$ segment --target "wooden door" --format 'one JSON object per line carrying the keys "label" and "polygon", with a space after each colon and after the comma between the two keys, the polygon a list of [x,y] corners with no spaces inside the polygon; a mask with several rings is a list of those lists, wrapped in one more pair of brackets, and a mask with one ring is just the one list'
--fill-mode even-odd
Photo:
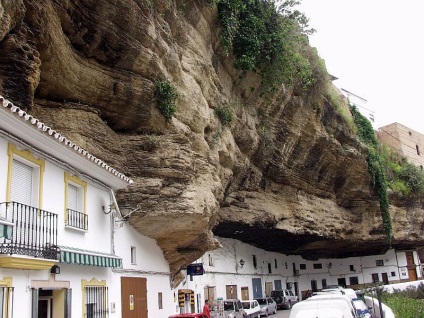
{"label": "wooden door", "polygon": [[241,287],[241,294],[242,300],[249,300],[249,291],[248,287]]}
{"label": "wooden door", "polygon": [[416,281],[417,279],[416,266],[414,261],[413,252],[406,252],[407,265],[409,278],[410,281]]}
{"label": "wooden door", "polygon": [[122,313],[122,317],[129,318],[148,318],[147,299],[147,278],[129,277],[121,277],[121,293]]}
{"label": "wooden door", "polygon": [[265,285],[265,293],[266,297],[270,297],[271,293],[271,292],[273,289],[273,283],[271,282],[266,282]]}
{"label": "wooden door", "polygon": [[237,299],[237,285],[226,285],[226,298],[229,299]]}
{"label": "wooden door", "polygon": [[252,278],[253,297],[254,299],[257,298],[261,298],[263,297],[262,284],[262,279],[260,278]]}
{"label": "wooden door", "polygon": [[389,284],[388,278],[388,274],[386,273],[382,273],[382,278],[383,284],[387,285],[388,284]]}
{"label": "wooden door", "polygon": [[209,304],[210,306],[214,306],[215,305],[216,295],[215,297],[216,291],[216,287],[214,286],[204,287],[204,294],[205,300],[209,300]]}

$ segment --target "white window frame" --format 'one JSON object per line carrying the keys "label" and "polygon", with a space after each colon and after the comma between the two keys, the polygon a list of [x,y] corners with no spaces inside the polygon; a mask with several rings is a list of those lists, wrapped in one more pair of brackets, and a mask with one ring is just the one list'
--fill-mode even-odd
{"label": "white window frame", "polygon": [[136,265],[137,263],[136,252],[136,248],[135,246],[131,246],[131,265]]}
{"label": "white window frame", "polygon": [[45,167],[45,160],[35,157],[30,151],[26,150],[21,150],[17,148],[14,144],[8,144],[8,155],[9,159],[8,164],[7,189],[6,194],[6,199],[8,202],[11,201],[12,191],[12,174],[13,164],[14,160],[21,162],[21,163],[29,166],[33,169],[32,173],[31,206],[41,209],[42,208],[43,188],[43,178]]}
{"label": "white window frame", "polygon": [[[70,209],[69,204],[69,184],[77,188],[77,210],[75,211],[85,214],[85,217],[88,217],[86,211],[87,189],[87,182],[83,181],[79,177],[71,175],[69,172],[64,172],[65,192],[65,204],[64,219],[65,225],[71,227],[68,223],[68,209]],[[80,228],[75,228],[78,229]]]}

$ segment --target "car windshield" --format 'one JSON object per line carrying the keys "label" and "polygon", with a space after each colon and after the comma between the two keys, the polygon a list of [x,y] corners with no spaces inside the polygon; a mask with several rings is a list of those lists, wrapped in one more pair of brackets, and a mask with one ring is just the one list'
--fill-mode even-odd
{"label": "car windshield", "polygon": [[267,300],[264,298],[260,298],[262,299],[256,299],[260,305],[266,305],[267,304]]}
{"label": "car windshield", "polygon": [[368,308],[365,303],[361,300],[354,300],[354,304],[356,308],[356,309],[361,310],[368,310]]}
{"label": "car windshield", "polygon": [[250,309],[250,302],[242,302],[242,305],[243,309]]}
{"label": "car windshield", "polygon": [[227,311],[234,310],[234,303],[232,302],[226,302],[228,301],[224,302],[224,311]]}

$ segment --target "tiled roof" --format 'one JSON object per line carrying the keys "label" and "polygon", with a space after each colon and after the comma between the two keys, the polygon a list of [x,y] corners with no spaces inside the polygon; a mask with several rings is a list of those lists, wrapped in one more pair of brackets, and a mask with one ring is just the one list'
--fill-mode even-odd
{"label": "tiled roof", "polygon": [[11,113],[25,121],[29,123],[35,128],[41,132],[67,147],[79,154],[85,157],[89,160],[111,173],[130,184],[132,184],[133,180],[118,171],[100,159],[91,154],[87,151],[77,145],[73,142],[50,127],[46,125],[34,117],[18,107],[4,97],[0,95],[0,102],[4,108],[8,109]]}

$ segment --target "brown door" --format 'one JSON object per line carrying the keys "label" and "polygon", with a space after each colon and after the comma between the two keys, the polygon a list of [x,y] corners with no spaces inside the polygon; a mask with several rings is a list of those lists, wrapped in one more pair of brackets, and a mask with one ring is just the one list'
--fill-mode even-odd
{"label": "brown door", "polygon": [[229,299],[237,299],[237,285],[226,285],[226,298]]}
{"label": "brown door", "polygon": [[248,287],[241,287],[241,294],[242,300],[249,300],[249,291]]}
{"label": "brown door", "polygon": [[147,301],[147,290],[146,286],[147,280],[146,278],[128,277],[121,277],[121,291],[122,313],[123,318],[148,318]]}
{"label": "brown door", "polygon": [[205,300],[209,300],[209,305],[211,306],[215,305],[215,301],[216,297],[215,298],[216,291],[216,287],[205,287],[204,290],[204,294]]}
{"label": "brown door", "polygon": [[386,273],[382,273],[382,278],[383,284],[387,285],[388,284],[389,284],[388,278],[388,274]]}
{"label": "brown door", "polygon": [[416,281],[417,279],[416,267],[413,256],[413,252],[406,252],[407,265],[409,277],[410,282],[411,281]]}
{"label": "brown door", "polygon": [[270,298],[271,292],[273,289],[273,282],[266,282],[265,285],[265,294],[268,298],[269,296]]}

